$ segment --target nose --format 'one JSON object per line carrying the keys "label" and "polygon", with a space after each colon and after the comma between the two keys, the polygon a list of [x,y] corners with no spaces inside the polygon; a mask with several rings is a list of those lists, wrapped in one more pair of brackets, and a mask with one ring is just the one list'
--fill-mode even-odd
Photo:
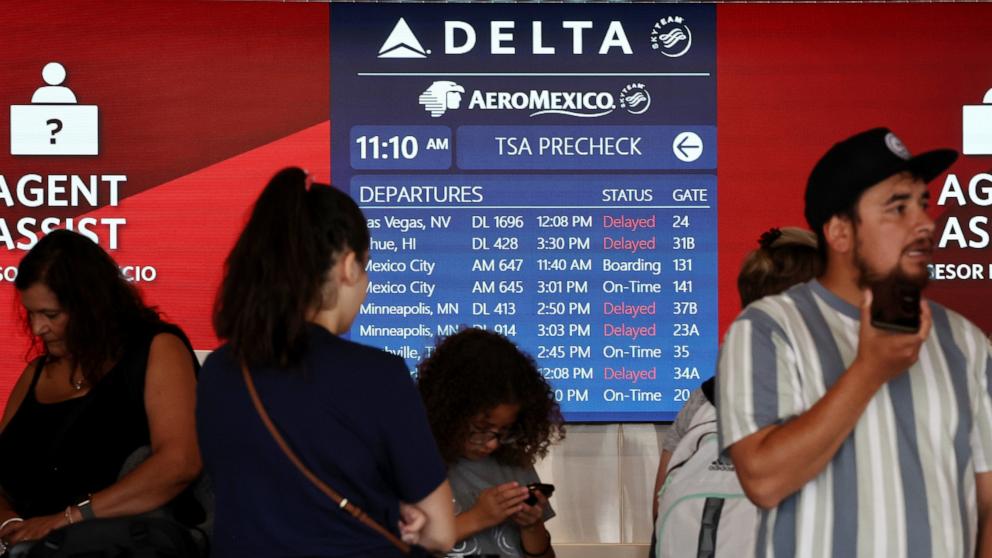
{"label": "nose", "polygon": [[30,327],[33,334],[40,337],[50,331],[50,325],[47,319],[43,316],[32,316],[29,318],[30,322]]}
{"label": "nose", "polygon": [[917,232],[925,233],[929,237],[935,232],[935,221],[930,216],[927,210],[922,208],[919,212],[916,227]]}

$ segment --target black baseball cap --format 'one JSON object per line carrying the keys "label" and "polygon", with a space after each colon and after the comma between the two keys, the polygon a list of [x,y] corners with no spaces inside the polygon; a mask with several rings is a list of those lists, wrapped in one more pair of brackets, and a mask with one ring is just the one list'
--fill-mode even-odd
{"label": "black baseball cap", "polygon": [[805,217],[813,231],[820,231],[825,223],[833,216],[852,206],[864,191],[895,174],[907,171],[928,183],[945,171],[959,156],[954,149],[939,149],[912,156],[900,139],[888,128],[875,128],[857,134],[834,145],[816,164],[809,177],[805,194]]}

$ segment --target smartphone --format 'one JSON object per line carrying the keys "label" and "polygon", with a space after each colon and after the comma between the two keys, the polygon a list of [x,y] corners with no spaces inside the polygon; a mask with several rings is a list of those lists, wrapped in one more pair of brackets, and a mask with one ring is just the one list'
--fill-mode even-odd
{"label": "smartphone", "polygon": [[921,291],[919,287],[897,279],[890,279],[872,286],[871,324],[877,328],[900,333],[914,333],[920,330],[920,309]]}
{"label": "smartphone", "polygon": [[526,486],[530,493],[529,497],[523,502],[529,506],[532,506],[538,503],[537,497],[535,496],[535,492],[540,492],[547,498],[551,497],[555,489],[554,485],[542,483],[532,483]]}

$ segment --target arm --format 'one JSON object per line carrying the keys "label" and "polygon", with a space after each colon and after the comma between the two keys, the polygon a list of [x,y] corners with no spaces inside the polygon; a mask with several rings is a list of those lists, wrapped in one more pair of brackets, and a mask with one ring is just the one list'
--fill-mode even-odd
{"label": "arm", "polygon": [[[30,363],[26,366],[17,382],[12,390],[7,402],[0,425],[0,432],[2,432],[16,413],[26,396],[31,384],[34,370],[37,364],[37,360]],[[8,494],[0,486],[0,522],[19,516],[12,504]],[[10,530],[5,528],[0,534],[0,539]]]}
{"label": "arm", "polygon": [[[146,512],[164,505],[186,488],[199,475],[202,466],[196,436],[194,415],[196,382],[191,354],[179,338],[170,334],[159,334],[152,340],[146,376],[144,397],[151,439],[151,455],[131,472],[109,487],[94,494],[91,499],[91,508],[97,517],[121,516]],[[82,520],[77,508],[72,508],[73,520]]]}
{"label": "arm", "polygon": [[525,503],[521,504],[522,510],[513,515],[513,520],[520,528],[522,550],[525,556],[545,558],[555,558],[555,553],[551,543],[551,536],[546,528],[544,520],[544,511],[548,503],[547,499],[542,493],[534,491],[538,501],[534,506],[530,506]]}
{"label": "arm", "polygon": [[0,422],[0,433],[4,430],[18,410],[26,396],[30,387],[33,377],[34,370],[38,363],[38,358],[27,365],[23,371],[11,392],[6,404],[2,419]]}
{"label": "arm", "polygon": [[750,499],[758,506],[766,509],[777,506],[781,501],[798,490],[823,470],[855,427],[861,415],[876,392],[890,379],[901,375],[917,361],[920,347],[928,336],[931,323],[929,307],[922,301],[920,332],[913,334],[894,334],[878,330],[870,325],[871,292],[867,291],[861,309],[861,326],[857,356],[851,365],[821,399],[808,410],[792,420],[782,424],[769,425],[734,443],[729,450],[743,488]]}
{"label": "arm", "polygon": [[456,541],[455,532],[452,491],[448,481],[444,480],[432,493],[414,505],[428,517],[426,523],[419,535],[419,544],[429,550],[437,552],[445,552],[454,546]]}
{"label": "arm", "polygon": [[992,558],[992,472],[976,473],[976,484],[978,515],[978,541],[976,553],[976,557],[981,558]]}
{"label": "arm", "polygon": [[[91,496],[91,509],[96,517],[110,517],[143,513],[162,506],[181,492],[200,473],[201,465],[194,424],[195,380],[192,357],[181,341],[172,334],[159,334],[152,340],[146,372],[144,399],[151,440],[151,456],[130,473],[112,485]],[[52,530],[84,519],[77,506],[71,506],[64,512],[30,519],[8,527],[6,540],[10,543],[39,539]]]}

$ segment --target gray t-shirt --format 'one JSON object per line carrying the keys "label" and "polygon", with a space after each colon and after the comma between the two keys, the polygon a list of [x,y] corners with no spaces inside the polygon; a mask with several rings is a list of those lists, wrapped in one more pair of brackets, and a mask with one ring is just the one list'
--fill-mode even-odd
{"label": "gray t-shirt", "polygon": [[707,401],[706,397],[701,388],[697,388],[691,394],[668,431],[662,445],[663,450],[673,453],[679,442],[686,433],[693,418],[699,408]]}
{"label": "gray t-shirt", "polygon": [[[456,515],[467,511],[474,506],[482,490],[515,480],[522,486],[541,481],[533,467],[525,468],[503,465],[490,457],[477,461],[462,459],[450,467],[448,477],[453,492]],[[509,518],[501,524],[475,534],[463,540],[457,542],[447,557],[451,558],[479,555],[509,556],[514,557],[523,556],[519,527]],[[543,518],[545,522],[556,515],[550,504],[544,510]]]}

